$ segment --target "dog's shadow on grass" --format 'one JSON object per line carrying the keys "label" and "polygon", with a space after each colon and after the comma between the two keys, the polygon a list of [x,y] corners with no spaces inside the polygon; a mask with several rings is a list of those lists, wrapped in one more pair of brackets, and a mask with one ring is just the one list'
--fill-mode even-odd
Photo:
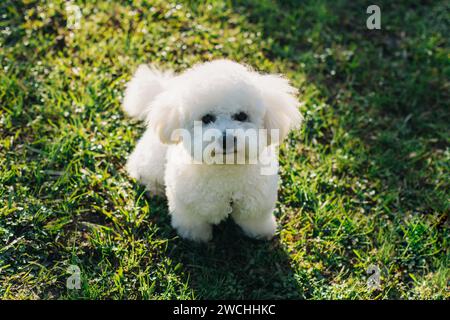
{"label": "dog's shadow on grass", "polygon": [[305,298],[304,294],[305,290],[301,288],[291,268],[289,256],[280,242],[278,235],[269,241],[256,240],[248,238],[230,218],[214,227],[213,240],[205,244],[193,242],[180,238],[170,224],[170,217],[167,210],[166,200],[158,197],[145,197],[151,209],[152,222],[157,225],[158,229],[156,236],[165,239],[170,239],[166,253],[175,264],[181,263],[182,271],[194,293],[196,298],[205,299],[298,299]]}

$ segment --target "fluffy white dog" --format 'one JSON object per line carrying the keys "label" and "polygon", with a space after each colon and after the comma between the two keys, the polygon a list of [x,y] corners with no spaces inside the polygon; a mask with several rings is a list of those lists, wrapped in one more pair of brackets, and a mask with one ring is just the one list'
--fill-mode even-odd
{"label": "fluffy white dog", "polygon": [[[273,151],[291,129],[299,126],[302,118],[299,112],[295,89],[281,76],[260,74],[243,65],[227,60],[217,60],[197,65],[178,75],[170,71],[163,72],[145,65],[140,66],[127,86],[123,107],[130,116],[147,121],[148,128],[128,160],[127,169],[130,175],[145,185],[150,193],[167,196],[172,225],[182,237],[197,241],[209,241],[212,237],[212,225],[217,224],[230,215],[246,234],[252,237],[269,239],[275,234],[277,225],[273,213],[277,199],[278,179],[278,155]],[[251,143],[236,143],[243,133],[253,130],[270,133],[257,137],[258,151],[253,156],[248,154]],[[199,124],[205,129],[215,132],[208,137],[195,132]],[[205,161],[205,157],[211,160],[215,155],[220,160],[224,157],[229,160],[212,162]],[[267,165],[275,169],[268,174],[263,172]],[[244,163],[238,162],[235,156],[244,155]],[[230,165],[229,156],[233,159]]]}

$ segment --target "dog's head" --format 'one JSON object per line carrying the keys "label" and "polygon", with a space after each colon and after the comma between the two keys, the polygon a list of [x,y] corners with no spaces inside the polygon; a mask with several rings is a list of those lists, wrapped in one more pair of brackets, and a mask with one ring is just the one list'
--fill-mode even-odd
{"label": "dog's head", "polygon": [[285,78],[277,75],[263,75],[237,63],[227,60],[217,60],[195,66],[181,74],[174,77],[162,92],[158,94],[150,105],[147,119],[150,129],[155,131],[163,143],[169,144],[182,142],[193,156],[195,150],[201,150],[202,156],[238,154],[245,154],[245,159],[250,157],[254,149],[258,155],[267,145],[280,143],[286,136],[291,129],[299,126],[302,118],[298,110],[299,103],[296,97],[296,91]]}

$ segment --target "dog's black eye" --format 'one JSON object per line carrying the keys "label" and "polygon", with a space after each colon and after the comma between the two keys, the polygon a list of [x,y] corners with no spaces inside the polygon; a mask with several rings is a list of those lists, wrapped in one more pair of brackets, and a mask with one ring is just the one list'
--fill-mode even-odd
{"label": "dog's black eye", "polygon": [[244,112],[240,112],[238,113],[234,115],[233,114],[233,119],[238,121],[243,122],[248,120],[248,115]]}
{"label": "dog's black eye", "polygon": [[213,122],[217,119],[216,118],[215,116],[210,114],[207,114],[203,116],[202,119],[201,119],[204,124],[208,124]]}

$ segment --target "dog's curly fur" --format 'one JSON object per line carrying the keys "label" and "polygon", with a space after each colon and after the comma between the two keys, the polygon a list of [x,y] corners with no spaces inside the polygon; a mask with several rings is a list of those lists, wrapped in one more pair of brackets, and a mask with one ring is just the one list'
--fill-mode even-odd
{"label": "dog's curly fur", "polygon": [[[128,160],[127,167],[129,174],[145,185],[150,193],[167,196],[173,226],[182,237],[198,241],[209,241],[212,237],[212,225],[217,224],[230,215],[247,235],[257,238],[270,238],[275,234],[277,225],[273,212],[277,198],[278,174],[261,175],[261,162],[255,164],[199,164],[184,160],[195,157],[182,141],[174,139],[173,131],[182,128],[192,133],[195,121],[200,121],[206,115],[213,115],[215,121],[206,124],[206,128],[224,129],[279,129],[279,139],[269,138],[268,148],[272,148],[283,140],[290,130],[300,125],[302,118],[299,112],[296,91],[285,78],[277,75],[264,75],[254,71],[250,68],[229,60],[217,60],[194,66],[179,75],[169,71],[163,72],[145,65],[139,67],[126,89],[123,108],[132,117],[147,121],[148,128]],[[269,162],[277,168],[278,160],[275,153],[261,153],[265,163]],[[244,121],[237,121],[233,115],[243,111],[249,117]],[[217,147],[224,147],[223,154],[228,153],[226,143]]]}

